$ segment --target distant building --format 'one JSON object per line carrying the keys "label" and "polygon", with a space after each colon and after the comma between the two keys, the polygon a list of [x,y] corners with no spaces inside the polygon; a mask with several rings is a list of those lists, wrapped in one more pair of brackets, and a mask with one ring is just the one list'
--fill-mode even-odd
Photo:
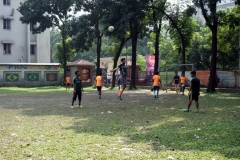
{"label": "distant building", "polygon": [[[100,69],[101,67],[104,71],[105,69],[107,73],[111,72],[109,71],[113,69],[114,61],[113,62],[113,57],[106,57],[104,58],[100,58]],[[119,56],[118,63],[116,64],[120,65],[118,64],[122,64],[121,63],[120,59],[123,58],[127,59],[126,60],[126,65],[128,66],[132,64],[132,56],[121,56],[120,58]]]}
{"label": "distant building", "polygon": [[1,0],[0,7],[0,63],[50,63],[50,30],[48,29],[44,32],[40,34],[32,34],[32,28],[36,26],[33,24],[25,24],[21,23],[20,19],[21,15],[16,9],[20,6],[20,2],[24,2],[24,0]]}

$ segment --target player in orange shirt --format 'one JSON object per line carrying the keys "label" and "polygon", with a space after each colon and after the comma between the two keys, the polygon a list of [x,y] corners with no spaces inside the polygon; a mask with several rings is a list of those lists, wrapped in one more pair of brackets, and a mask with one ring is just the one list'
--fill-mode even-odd
{"label": "player in orange shirt", "polygon": [[190,82],[187,77],[186,78],[184,74],[182,74],[180,78],[180,86],[181,88],[183,93],[181,94],[184,95],[185,85],[186,81],[189,81]]}
{"label": "player in orange shirt", "polygon": [[101,95],[102,83],[102,73],[98,73],[100,74],[96,77],[96,86],[98,91],[99,99],[101,99]]}
{"label": "player in orange shirt", "polygon": [[159,71],[158,73],[157,71],[153,77],[153,87],[154,97],[157,98],[158,98],[159,91],[161,83],[161,79],[159,75]]}
{"label": "player in orange shirt", "polygon": [[70,82],[71,80],[69,74],[68,74],[65,80],[66,86],[66,91],[67,89],[70,90]]}

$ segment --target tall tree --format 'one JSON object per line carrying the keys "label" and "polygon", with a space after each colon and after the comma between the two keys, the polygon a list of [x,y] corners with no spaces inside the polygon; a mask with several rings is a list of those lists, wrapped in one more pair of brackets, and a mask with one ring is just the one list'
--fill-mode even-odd
{"label": "tall tree", "polygon": [[218,11],[217,13],[217,3],[221,3],[221,0],[193,0],[193,4],[194,3],[196,7],[200,8],[203,16],[206,22],[206,24],[209,28],[210,29],[212,34],[212,38],[211,43],[212,41],[211,48],[211,59],[210,76],[207,91],[210,92],[215,92],[215,86],[216,81],[215,80],[216,72],[217,54],[217,38],[218,26],[220,22],[220,18],[225,16],[225,13],[221,11]]}
{"label": "tall tree", "polygon": [[[106,8],[104,16],[102,20],[102,24],[105,31],[106,37],[107,35],[110,40],[111,41],[109,42],[114,44],[114,47],[112,51],[114,55],[113,62],[114,62],[113,67],[114,68],[118,67],[117,66],[118,61],[121,54],[124,46],[130,38],[128,25],[127,21],[121,20],[118,19],[123,19],[123,15],[118,13],[121,13],[124,7],[123,3],[116,3],[112,1],[106,0],[108,4],[108,7]],[[115,75],[115,71],[114,71],[112,79],[112,88],[115,87],[115,82],[116,78]],[[114,31],[112,32],[108,32],[107,30],[109,26],[114,26]]]}
{"label": "tall tree", "polygon": [[[69,61],[73,59],[76,55],[76,51],[73,49],[71,48],[73,48],[72,45],[72,40],[71,38],[67,38],[65,41],[65,50],[67,54],[66,55],[66,60]],[[57,60],[58,58],[59,63],[63,64],[64,62],[64,58],[62,52],[63,54],[63,43],[57,43],[56,46],[56,51],[54,52],[54,56]]]}
{"label": "tall tree", "polygon": [[123,3],[124,7],[122,11],[123,16],[122,18],[127,22],[129,26],[132,44],[132,59],[131,78],[130,89],[135,89],[136,87],[136,67],[137,49],[137,41],[139,34],[143,32],[145,28],[146,24],[144,23],[144,19],[146,15],[146,11],[148,7],[149,1],[150,0],[140,0],[142,1],[136,0],[126,0],[124,1],[120,1],[120,3]]}
{"label": "tall tree", "polygon": [[35,34],[40,33],[53,26],[57,26],[61,31],[62,42],[63,46],[63,57],[64,61],[63,63],[64,73],[64,77],[66,77],[66,63],[67,65],[66,47],[65,40],[67,39],[68,35],[68,21],[71,16],[69,13],[72,11],[72,7],[74,4],[74,0],[63,1],[55,0],[27,0],[22,3],[20,3],[20,7],[18,8],[19,12],[24,16],[20,17],[20,22],[28,24],[32,23],[33,24],[37,24],[37,26],[33,28],[33,33]]}
{"label": "tall tree", "polygon": [[[155,9],[162,13],[165,17],[167,21],[168,19],[169,25],[168,29],[170,32],[171,38],[176,42],[174,43],[179,45],[178,46],[179,53],[181,53],[182,58],[181,62],[182,64],[186,64],[186,49],[190,44],[191,39],[192,37],[194,25],[192,20],[191,17],[195,11],[195,10],[193,7],[189,6],[186,8],[183,7],[178,5],[173,5],[175,6],[170,5],[166,10],[160,6],[152,6],[149,8]],[[183,65],[182,71],[183,75],[185,72],[185,68]]]}
{"label": "tall tree", "polygon": [[159,71],[159,65],[160,51],[159,47],[160,39],[160,35],[162,24],[162,22],[164,14],[158,10],[156,9],[154,9],[158,7],[163,9],[161,10],[166,10],[163,8],[166,8],[166,0],[156,1],[151,0],[151,4],[149,5],[153,6],[152,9],[146,14],[149,14],[148,18],[149,22],[148,21],[149,25],[153,26],[154,39],[155,39],[154,49],[155,53],[154,52],[155,58],[154,73]]}

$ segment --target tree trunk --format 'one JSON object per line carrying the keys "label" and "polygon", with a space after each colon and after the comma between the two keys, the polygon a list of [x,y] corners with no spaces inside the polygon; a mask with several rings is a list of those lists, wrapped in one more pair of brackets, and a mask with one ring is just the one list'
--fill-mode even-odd
{"label": "tree trunk", "polygon": [[208,85],[207,92],[215,92],[215,88],[216,82],[215,78],[216,74],[216,70],[217,54],[217,24],[214,24],[211,31],[212,31],[212,54],[211,61],[210,72],[210,76]]}
{"label": "tree trunk", "polygon": [[[117,63],[120,56],[123,48],[125,44],[129,39],[127,39],[123,38],[120,43],[120,45],[116,54],[114,58],[114,61],[113,68],[116,68],[117,67]],[[116,87],[115,86],[116,76],[115,75],[115,71],[113,72],[112,83],[112,88]]]}
{"label": "tree trunk", "polygon": [[63,62],[64,76],[64,80],[66,78],[67,72],[66,74],[67,70],[67,66],[66,68],[67,61],[67,58],[66,53],[67,55],[66,50],[66,43],[65,39],[66,41],[66,36],[63,30],[62,33],[62,38],[63,52]]}
{"label": "tree trunk", "polygon": [[137,52],[136,54],[137,46],[137,39],[138,35],[137,30],[135,25],[130,24],[130,29],[132,41],[132,59],[131,74],[131,80],[129,89],[136,89],[136,82],[135,84],[136,80],[136,60]]}
{"label": "tree trunk", "polygon": [[155,10],[153,10],[153,14],[154,26],[154,30],[156,35],[155,40],[155,60],[154,69],[154,73],[159,72],[159,59],[160,55],[159,50],[159,43],[160,39],[159,41],[160,36],[161,26],[162,21],[160,19],[159,25],[156,23],[158,23],[156,14]]}
{"label": "tree trunk", "polygon": [[157,28],[156,29],[155,35],[156,33],[155,42],[155,60],[154,69],[154,73],[159,72],[159,59],[160,55],[159,50],[159,42],[161,27],[161,25],[158,26],[156,25]]}
{"label": "tree trunk", "polygon": [[181,42],[182,46],[181,44],[182,58],[181,63],[184,64],[181,68],[182,70],[182,75],[185,75],[186,65],[185,67],[186,61],[185,62],[186,57],[185,59],[186,54],[185,51],[186,49],[184,39],[182,38]]}
{"label": "tree trunk", "polygon": [[100,62],[101,48],[102,38],[103,34],[102,32],[100,36],[98,36],[97,41],[97,51],[96,49],[97,55],[97,62],[96,67],[97,65],[96,74],[97,77],[100,72]]}

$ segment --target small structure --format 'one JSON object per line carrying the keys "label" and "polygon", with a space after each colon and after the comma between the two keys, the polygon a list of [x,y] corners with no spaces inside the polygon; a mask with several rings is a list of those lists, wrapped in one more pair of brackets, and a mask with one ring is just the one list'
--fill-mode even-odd
{"label": "small structure", "polygon": [[80,74],[82,81],[82,85],[85,86],[91,86],[93,82],[92,78],[91,78],[93,74],[92,75],[93,71],[93,67],[95,67],[95,64],[91,62],[84,60],[80,59],[78,60],[73,62],[69,62],[67,65],[68,67],[68,71],[71,78],[75,77],[75,71],[79,71],[80,73]]}

